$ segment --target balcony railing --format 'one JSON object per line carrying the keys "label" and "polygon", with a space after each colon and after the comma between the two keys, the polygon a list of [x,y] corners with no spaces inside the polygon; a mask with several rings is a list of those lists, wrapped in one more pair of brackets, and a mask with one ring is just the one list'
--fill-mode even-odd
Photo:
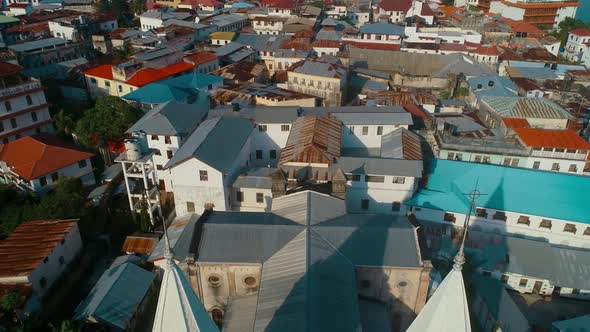
{"label": "balcony railing", "polygon": [[586,156],[585,154],[573,153],[563,152],[541,151],[537,151],[533,150],[531,154],[533,156],[539,157],[554,158],[558,159],[575,160],[586,160]]}
{"label": "balcony railing", "polygon": [[0,90],[0,98],[26,92],[37,88],[41,87],[41,83],[37,80],[33,80],[26,83],[10,87]]}

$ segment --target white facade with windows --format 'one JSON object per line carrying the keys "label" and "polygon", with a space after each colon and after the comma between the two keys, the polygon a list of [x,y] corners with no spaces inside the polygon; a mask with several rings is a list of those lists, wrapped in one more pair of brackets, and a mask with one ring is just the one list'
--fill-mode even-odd
{"label": "white facade with windows", "polygon": [[[488,208],[478,207],[476,212],[471,216],[470,227],[475,230],[500,234],[508,234],[517,235],[533,239],[545,239],[553,244],[584,248],[590,248],[590,225],[580,222],[545,217],[516,212],[496,210]],[[449,223],[462,228],[465,218],[465,214],[431,208],[419,207],[409,207],[409,211],[415,215],[419,220],[423,220],[444,223]]]}
{"label": "white facade with windows", "polygon": [[406,208],[403,203],[412,196],[418,184],[419,178],[408,176],[374,175],[359,175],[347,174],[348,181],[347,182],[346,199],[347,211],[350,213],[377,213],[402,215],[406,213]]}
{"label": "white facade with windows", "polygon": [[377,148],[381,147],[382,136],[390,133],[399,128],[408,128],[408,124],[387,124],[381,125],[369,124],[371,125],[353,124],[349,123],[347,124],[343,124],[342,133],[342,148]]}
{"label": "white facade with windows", "polygon": [[33,135],[42,132],[53,133],[53,128],[47,102],[44,94],[44,90],[39,81],[33,80],[5,88],[0,90],[0,143],[5,144],[21,137]]}
{"label": "white facade with windows", "polygon": [[277,165],[278,160],[281,150],[285,147],[291,128],[291,123],[265,123],[259,122],[255,130],[252,135],[253,157],[253,165],[264,166],[269,165],[273,167]]}
{"label": "white facade with windows", "polygon": [[583,29],[575,29],[577,30],[570,31],[565,48],[563,52],[563,56],[567,58],[568,60],[577,62],[581,62],[586,65],[590,65],[590,62],[586,62],[590,56],[590,31]]}
{"label": "white facade with windows", "polygon": [[84,186],[90,186],[96,184],[94,176],[92,164],[90,158],[88,158],[77,163],[70,165],[55,172],[38,178],[32,179],[28,184],[31,191],[40,192],[48,190],[56,185],[59,178],[62,177],[70,177],[79,178]]}
{"label": "white facade with windows", "polygon": [[170,172],[162,167],[172,158],[183,142],[181,137],[177,136],[153,135],[148,134],[147,139],[148,148],[156,150],[152,158],[156,168],[156,175],[159,182],[160,190],[165,191],[172,187]]}

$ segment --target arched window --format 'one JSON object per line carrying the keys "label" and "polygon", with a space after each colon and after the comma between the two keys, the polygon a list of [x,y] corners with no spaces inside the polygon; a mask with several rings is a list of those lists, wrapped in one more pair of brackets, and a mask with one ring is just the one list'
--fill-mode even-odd
{"label": "arched window", "polygon": [[212,319],[217,326],[221,329],[223,321],[224,313],[224,312],[221,308],[217,307],[216,307],[211,310],[211,315]]}

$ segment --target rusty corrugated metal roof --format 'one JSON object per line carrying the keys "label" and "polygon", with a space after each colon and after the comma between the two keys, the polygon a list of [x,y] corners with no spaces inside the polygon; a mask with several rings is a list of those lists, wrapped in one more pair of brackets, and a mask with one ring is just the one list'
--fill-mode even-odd
{"label": "rusty corrugated metal roof", "polygon": [[24,222],[16,228],[10,236],[5,240],[0,242],[0,276],[27,276],[31,274],[76,225],[79,219],[71,219],[67,220],[41,220]]}
{"label": "rusty corrugated metal roof", "polygon": [[125,240],[124,245],[123,243],[122,251],[127,253],[146,254],[151,254],[158,242],[158,238],[151,236],[128,236]]}
{"label": "rusty corrugated metal roof", "polygon": [[326,117],[312,116],[305,116],[297,119],[293,125],[285,147],[281,152],[279,163],[281,165],[291,162],[309,163],[326,164],[331,165],[340,155],[341,131],[341,122],[331,116]]}

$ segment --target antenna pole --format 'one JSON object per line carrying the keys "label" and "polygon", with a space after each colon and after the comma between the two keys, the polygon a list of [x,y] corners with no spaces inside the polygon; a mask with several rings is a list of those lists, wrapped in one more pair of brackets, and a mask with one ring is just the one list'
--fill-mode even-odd
{"label": "antenna pole", "polygon": [[476,189],[469,193],[470,201],[470,205],[468,213],[465,218],[463,228],[464,226],[460,247],[458,252],[454,259],[453,269],[460,271],[462,270],[462,267],[465,262],[464,248],[469,226],[470,218],[472,213],[475,208],[475,200],[480,196],[480,192]]}

